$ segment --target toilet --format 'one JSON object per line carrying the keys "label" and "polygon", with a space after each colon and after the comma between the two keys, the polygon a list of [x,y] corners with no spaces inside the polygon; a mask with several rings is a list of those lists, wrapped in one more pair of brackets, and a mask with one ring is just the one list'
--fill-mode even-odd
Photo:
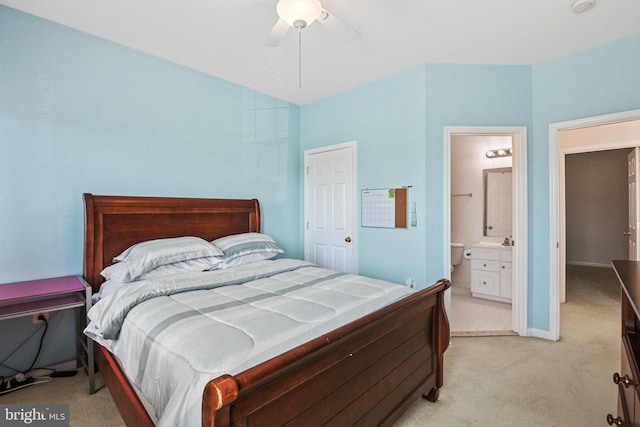
{"label": "toilet", "polygon": [[451,272],[455,271],[454,270],[454,267],[461,264],[463,257],[464,249],[464,245],[461,243],[453,243],[452,241],[451,246]]}

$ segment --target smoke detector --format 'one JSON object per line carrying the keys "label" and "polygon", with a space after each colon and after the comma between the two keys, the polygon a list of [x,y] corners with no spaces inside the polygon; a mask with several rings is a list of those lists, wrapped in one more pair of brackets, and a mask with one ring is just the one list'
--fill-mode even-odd
{"label": "smoke detector", "polygon": [[591,8],[595,5],[595,0],[577,0],[571,5],[571,9],[576,13],[581,13]]}

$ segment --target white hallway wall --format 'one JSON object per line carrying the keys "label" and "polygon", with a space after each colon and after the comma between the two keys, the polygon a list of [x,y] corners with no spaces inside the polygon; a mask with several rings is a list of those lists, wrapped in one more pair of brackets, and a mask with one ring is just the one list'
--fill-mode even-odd
{"label": "white hallway wall", "polygon": [[611,259],[623,259],[627,257],[627,237],[622,234],[627,230],[628,212],[627,171],[627,154],[632,149],[619,149],[566,155],[565,161],[567,254],[566,260],[568,264],[609,267]]}

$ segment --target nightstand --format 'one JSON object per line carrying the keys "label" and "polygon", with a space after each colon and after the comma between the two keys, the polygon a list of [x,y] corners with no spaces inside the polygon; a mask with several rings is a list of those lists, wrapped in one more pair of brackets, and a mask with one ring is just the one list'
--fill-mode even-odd
{"label": "nightstand", "polygon": [[10,283],[0,285],[0,320],[26,316],[36,316],[40,314],[62,310],[75,309],[77,314],[76,327],[76,335],[78,340],[77,361],[85,367],[89,378],[89,391],[92,395],[95,391],[95,374],[93,348],[90,339],[83,335],[83,330],[87,323],[86,313],[91,307],[92,289],[81,276],[65,276],[60,277]]}

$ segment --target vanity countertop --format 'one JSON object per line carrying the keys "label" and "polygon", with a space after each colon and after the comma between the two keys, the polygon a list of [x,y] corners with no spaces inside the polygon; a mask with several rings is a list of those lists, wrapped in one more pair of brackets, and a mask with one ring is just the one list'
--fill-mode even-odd
{"label": "vanity countertop", "polygon": [[485,248],[506,248],[510,249],[514,246],[508,245],[503,245],[502,243],[498,242],[478,242],[474,244],[470,247]]}

